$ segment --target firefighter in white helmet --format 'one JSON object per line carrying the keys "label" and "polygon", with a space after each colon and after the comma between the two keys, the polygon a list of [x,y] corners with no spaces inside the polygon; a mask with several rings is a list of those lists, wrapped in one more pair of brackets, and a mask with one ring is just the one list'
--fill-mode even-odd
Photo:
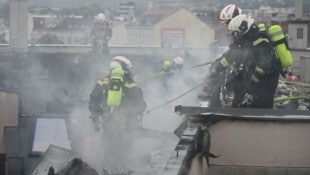
{"label": "firefighter in white helmet", "polygon": [[[260,32],[253,18],[249,15],[241,14],[241,9],[234,5],[228,5],[221,11],[220,18],[227,25],[227,29],[232,37],[233,41],[228,50],[213,63],[210,68],[210,80],[204,88],[205,94],[209,95],[211,99],[215,99],[214,105],[221,105],[220,97],[220,89],[217,85],[224,86],[221,84],[225,83],[225,88],[230,89],[233,93],[232,107],[268,108],[272,108],[274,95],[279,77],[280,67],[279,62],[273,51],[273,47],[268,37]],[[221,76],[226,78],[226,82],[219,81]]]}
{"label": "firefighter in white helmet", "polygon": [[[112,28],[110,23],[105,14],[101,13],[99,13],[99,14],[95,16],[94,21],[92,28],[90,32],[90,36],[92,40],[93,44],[93,51],[96,52],[108,52],[108,41],[111,39],[112,35]],[[100,49],[102,50],[99,50]]]}
{"label": "firefighter in white helmet", "polygon": [[229,60],[224,58],[220,61],[222,68],[218,67],[220,69],[235,66],[236,69],[240,69],[240,65],[243,65],[243,70],[238,72],[238,76],[235,78],[239,90],[235,92],[234,107],[264,108],[273,108],[274,97],[278,83],[281,67],[280,63],[276,56],[270,39],[261,34],[253,18],[248,15],[242,14],[233,18],[228,25],[228,29],[237,39],[241,46],[240,51],[247,54],[239,54],[236,58]]}
{"label": "firefighter in white helmet", "polygon": [[[217,58],[211,66],[209,70],[210,74],[206,81],[206,84],[201,95],[197,96],[201,100],[208,100],[209,102],[209,106],[212,107],[223,107],[223,103],[220,99],[221,94],[220,90],[223,89],[222,87],[225,82],[225,73],[218,71],[216,71],[218,65],[222,65],[220,61],[224,58],[228,60],[233,59],[238,54],[242,51],[240,49],[239,51],[240,45],[237,39],[235,39],[235,37],[227,30],[232,42],[222,55]],[[233,18],[241,14],[242,14],[242,10],[238,5],[234,4],[229,4],[222,9],[219,15],[219,20],[224,24],[227,29],[228,25]],[[229,88],[232,92],[234,88],[235,87],[231,86],[230,87],[232,88],[225,87],[225,89]]]}
{"label": "firefighter in white helmet", "polygon": [[179,57],[176,57],[172,59],[168,59],[164,60],[164,61],[161,68],[160,73],[163,74],[168,73],[174,70],[179,70],[183,68],[184,60],[183,58],[178,56]]}
{"label": "firefighter in white helmet", "polygon": [[142,91],[137,85],[133,79],[130,70],[132,67],[132,63],[127,57],[123,56],[117,56],[112,59],[110,66],[110,74],[101,80],[97,81],[96,85],[92,91],[90,95],[89,106],[89,110],[91,113],[91,118],[94,122],[94,126],[96,131],[100,131],[100,120],[103,125],[107,124],[111,113],[112,108],[115,110],[121,109],[129,118],[126,119],[128,124],[128,130],[138,125],[137,118],[145,111],[146,107],[146,103],[143,97]]}
{"label": "firefighter in white helmet", "polygon": [[[166,59],[164,60],[160,69],[161,80],[163,85],[163,87],[167,89],[169,87],[168,83],[172,80],[171,77],[174,77],[178,75],[172,75],[174,74],[178,71],[179,71],[183,68],[184,60],[182,57],[178,56],[171,59]],[[179,74],[180,74],[180,72],[176,73]]]}

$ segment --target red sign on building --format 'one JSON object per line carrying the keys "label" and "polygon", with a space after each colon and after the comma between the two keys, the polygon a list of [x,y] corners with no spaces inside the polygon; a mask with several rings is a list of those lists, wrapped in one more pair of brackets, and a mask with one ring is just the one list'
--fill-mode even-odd
{"label": "red sign on building", "polygon": [[162,47],[167,48],[176,48],[183,47],[184,43],[184,38],[185,34],[184,29],[176,28],[163,28],[161,31],[161,39]]}

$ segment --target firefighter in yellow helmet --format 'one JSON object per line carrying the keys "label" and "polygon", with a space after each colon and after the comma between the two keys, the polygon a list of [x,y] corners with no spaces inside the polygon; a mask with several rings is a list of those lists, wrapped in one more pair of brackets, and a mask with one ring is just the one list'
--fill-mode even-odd
{"label": "firefighter in yellow helmet", "polygon": [[[94,126],[96,131],[100,131],[100,124],[106,125],[108,121],[113,108],[114,111],[120,109],[129,117],[128,121],[136,122],[138,117],[145,111],[146,107],[146,103],[144,99],[142,90],[136,84],[129,69],[132,68],[132,63],[127,57],[123,56],[117,56],[112,59],[110,66],[111,70],[110,75],[98,81],[95,86],[90,95],[89,106],[89,110],[91,113],[91,118],[94,122]],[[130,127],[138,124],[136,123],[130,123]]]}

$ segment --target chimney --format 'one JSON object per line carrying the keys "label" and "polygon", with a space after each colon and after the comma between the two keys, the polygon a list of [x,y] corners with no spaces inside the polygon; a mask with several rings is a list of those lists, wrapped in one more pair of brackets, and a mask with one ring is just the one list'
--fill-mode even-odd
{"label": "chimney", "polygon": [[28,0],[11,0],[9,1],[10,7],[10,23],[9,28],[10,32],[9,38],[10,36],[9,43],[10,47],[14,50],[19,52],[23,52],[28,51]]}
{"label": "chimney", "polygon": [[295,19],[298,20],[302,20],[303,16],[303,0],[295,0]]}

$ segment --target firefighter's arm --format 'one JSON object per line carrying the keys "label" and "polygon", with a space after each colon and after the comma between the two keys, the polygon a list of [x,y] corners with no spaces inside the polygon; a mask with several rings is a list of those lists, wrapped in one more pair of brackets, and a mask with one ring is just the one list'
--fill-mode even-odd
{"label": "firefighter's arm", "polygon": [[91,92],[90,94],[90,98],[93,99],[99,98],[103,93],[103,92],[105,88],[106,85],[107,87],[108,82],[107,82],[103,80],[98,80],[95,86]]}
{"label": "firefighter's arm", "polygon": [[210,66],[210,70],[209,74],[212,76],[216,76],[220,73],[222,72],[230,66],[234,59],[239,56],[238,53],[238,46],[235,44],[230,44],[228,49],[225,50],[223,54],[219,57],[215,59],[214,63]]}
{"label": "firefighter's arm", "polygon": [[147,106],[143,96],[143,92],[142,91],[136,84],[137,83],[130,83],[125,85],[129,88],[128,95],[127,93],[128,98],[132,100],[132,104],[133,103],[135,104],[135,108],[131,110],[138,115],[140,115],[145,111]]}
{"label": "firefighter's arm", "polygon": [[223,55],[223,56],[214,61],[213,65],[212,63],[209,70],[210,71],[209,74],[212,78],[212,76],[216,76],[221,72],[225,70],[230,64],[227,58]]}
{"label": "firefighter's arm", "polygon": [[111,27],[110,27],[106,30],[108,30],[107,33],[108,40],[109,39],[111,39],[113,32]]}
{"label": "firefighter's arm", "polygon": [[103,109],[99,105],[103,103],[105,87],[104,81],[100,80],[99,80],[94,88],[90,94],[90,100],[89,98],[88,108],[90,112],[95,114],[98,115],[102,115],[103,113]]}

